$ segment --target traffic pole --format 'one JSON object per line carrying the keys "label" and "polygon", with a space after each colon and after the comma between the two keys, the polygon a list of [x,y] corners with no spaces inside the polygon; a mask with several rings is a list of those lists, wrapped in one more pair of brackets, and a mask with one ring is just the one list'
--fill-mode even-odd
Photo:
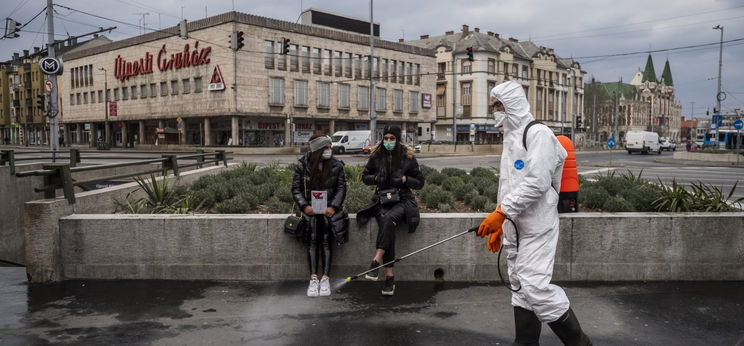
{"label": "traffic pole", "polygon": [[[52,81],[52,91],[50,92],[49,111],[48,115],[51,119],[50,134],[50,148],[52,152],[52,162],[56,162],[56,153],[59,149],[59,135],[57,113],[57,74],[53,75],[47,75],[47,78]],[[47,13],[47,25],[48,41],[47,45],[48,53],[48,57],[52,58],[56,58],[54,31],[54,22],[53,18],[54,14],[53,7],[53,0],[47,0],[46,15]]]}

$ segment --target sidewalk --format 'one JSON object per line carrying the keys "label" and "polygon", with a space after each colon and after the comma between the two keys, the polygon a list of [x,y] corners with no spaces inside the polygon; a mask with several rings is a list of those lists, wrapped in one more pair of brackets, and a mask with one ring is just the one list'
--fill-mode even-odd
{"label": "sidewalk", "polygon": [[[510,293],[498,283],[398,282],[395,297],[381,297],[379,282],[355,281],[337,291],[329,298],[309,298],[305,296],[306,282],[276,282],[272,283],[185,281],[69,281],[57,284],[27,285],[23,268],[5,268],[0,269],[0,345],[53,344],[103,344],[126,343],[162,345],[424,345],[510,345],[514,334]],[[744,282],[653,282],[649,283],[618,283],[572,284],[564,286],[583,327],[595,345],[744,345]],[[541,345],[561,345],[548,327],[544,325]]]}

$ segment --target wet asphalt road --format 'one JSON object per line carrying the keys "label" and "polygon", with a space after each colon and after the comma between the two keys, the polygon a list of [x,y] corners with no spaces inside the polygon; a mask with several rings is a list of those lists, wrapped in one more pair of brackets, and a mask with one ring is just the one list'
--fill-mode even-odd
{"label": "wet asphalt road", "polygon": [[[339,289],[330,298],[309,298],[305,296],[306,282],[253,283],[243,282],[180,281],[69,281],[55,284],[27,285],[22,268],[0,268],[0,345],[54,344],[72,345],[135,344],[174,345],[510,345],[514,334],[509,292],[495,283],[398,282],[395,297],[383,297],[378,293],[382,283],[355,281]],[[564,287],[585,330],[596,345],[744,345],[744,282],[655,282],[651,283],[566,283]],[[542,345],[561,345],[546,324],[543,328]]]}

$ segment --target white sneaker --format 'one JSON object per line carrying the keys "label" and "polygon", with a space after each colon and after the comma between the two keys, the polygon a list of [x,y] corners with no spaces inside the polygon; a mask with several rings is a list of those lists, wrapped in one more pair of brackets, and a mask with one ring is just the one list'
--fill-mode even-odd
{"label": "white sneaker", "polygon": [[307,292],[307,296],[312,297],[317,297],[319,294],[319,280],[315,279],[311,279],[309,285]]}
{"label": "white sneaker", "polygon": [[330,296],[331,294],[331,290],[330,285],[329,278],[321,278],[320,283],[319,296]]}

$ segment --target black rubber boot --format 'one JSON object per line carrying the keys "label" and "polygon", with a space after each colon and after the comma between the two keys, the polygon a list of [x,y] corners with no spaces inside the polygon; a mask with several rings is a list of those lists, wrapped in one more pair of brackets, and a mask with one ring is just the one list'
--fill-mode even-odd
{"label": "black rubber boot", "polygon": [[533,312],[519,307],[514,307],[515,329],[515,334],[516,336],[512,346],[539,346],[539,340],[541,332],[542,323]]}
{"label": "black rubber boot", "polygon": [[570,309],[556,321],[549,323],[549,326],[564,344],[570,346],[593,346],[587,335],[582,330],[580,324],[573,311]]}

